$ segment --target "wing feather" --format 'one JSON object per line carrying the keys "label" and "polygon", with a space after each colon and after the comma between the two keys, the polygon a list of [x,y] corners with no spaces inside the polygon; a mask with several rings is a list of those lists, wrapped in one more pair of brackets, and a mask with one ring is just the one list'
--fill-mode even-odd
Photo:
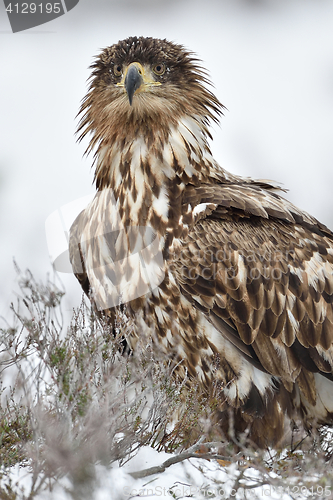
{"label": "wing feather", "polygon": [[279,196],[264,189],[259,185],[244,185],[189,186],[184,196],[185,203],[210,203],[210,210],[196,220],[185,238],[180,241],[182,250],[173,263],[176,278],[181,290],[194,306],[202,311],[210,322],[244,354],[265,371],[282,378],[286,383],[299,381],[301,391],[313,401],[313,379],[301,367],[313,372],[318,371],[332,375],[333,346],[333,235],[326,227]]}

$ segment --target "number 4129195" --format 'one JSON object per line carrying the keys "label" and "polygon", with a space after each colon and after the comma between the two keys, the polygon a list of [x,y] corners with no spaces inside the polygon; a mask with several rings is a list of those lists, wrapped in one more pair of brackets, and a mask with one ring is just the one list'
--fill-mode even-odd
{"label": "number 4129195", "polygon": [[7,13],[26,14],[45,13],[49,14],[53,13],[56,14],[61,13],[61,2],[53,3],[50,2],[45,4],[39,3],[41,4],[31,3],[22,3],[20,6],[18,3],[14,4],[10,3],[6,9]]}

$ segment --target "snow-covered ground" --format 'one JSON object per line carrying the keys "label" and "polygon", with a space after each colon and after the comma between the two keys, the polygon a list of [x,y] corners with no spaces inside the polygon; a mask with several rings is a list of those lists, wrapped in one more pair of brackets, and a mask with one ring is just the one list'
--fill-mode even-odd
{"label": "snow-covered ground", "polygon": [[[310,488],[298,486],[296,482],[291,479],[289,488],[285,485],[262,484],[262,479],[254,468],[248,468],[242,475],[240,485],[236,485],[236,480],[240,478],[240,470],[235,462],[224,466],[213,460],[208,460],[197,458],[192,458],[170,466],[164,471],[139,479],[134,478],[131,474],[154,466],[160,466],[175,455],[158,452],[149,447],[142,447],[138,453],[122,467],[115,466],[110,468],[98,464],[94,471],[95,478],[91,486],[91,500],[133,500],[142,498],[155,499],[175,499],[194,498],[198,500],[205,500],[211,498],[240,500],[245,499],[291,500],[293,498],[300,500],[311,498],[331,498],[331,487],[327,486],[325,495],[325,488],[321,486]],[[70,491],[73,491],[73,483],[66,476],[52,488],[52,492],[47,488],[33,498],[37,500],[71,500]],[[26,469],[15,469],[13,473],[13,480],[25,486],[25,494],[28,495],[31,482],[31,477]],[[272,473],[266,476],[274,479],[275,475]],[[88,500],[88,496],[81,497]]]}

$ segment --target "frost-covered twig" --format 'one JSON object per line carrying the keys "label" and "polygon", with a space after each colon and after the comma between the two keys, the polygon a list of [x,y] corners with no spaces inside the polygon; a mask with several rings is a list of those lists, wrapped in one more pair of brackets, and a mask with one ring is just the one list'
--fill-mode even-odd
{"label": "frost-covered twig", "polygon": [[[137,479],[147,477],[151,475],[162,473],[171,466],[184,461],[191,458],[198,458],[209,460],[220,460],[226,462],[230,462],[230,456],[226,456],[215,453],[210,452],[204,453],[200,453],[200,449],[205,448],[209,448],[216,447],[221,445],[221,443],[217,442],[204,443],[200,438],[199,442],[194,445],[186,451],[172,457],[168,459],[160,465],[141,470],[129,473],[134,479]],[[238,457],[240,458],[239,454],[234,456],[235,461]]]}

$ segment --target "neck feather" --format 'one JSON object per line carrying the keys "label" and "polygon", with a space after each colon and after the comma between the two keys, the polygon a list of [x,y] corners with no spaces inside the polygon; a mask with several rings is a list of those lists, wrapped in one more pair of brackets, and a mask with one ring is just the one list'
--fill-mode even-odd
{"label": "neck feather", "polygon": [[114,192],[115,197],[119,202],[119,209],[121,217],[125,224],[145,225],[149,224],[156,229],[164,232],[172,219],[174,224],[181,212],[181,195],[187,184],[198,185],[210,177],[220,178],[224,173],[216,164],[213,159],[207,142],[206,129],[205,125],[196,117],[185,117],[175,126],[170,127],[168,135],[153,134],[149,131],[125,142],[115,142],[109,145],[101,145],[100,149],[97,154],[97,161],[95,178],[97,189],[111,188]]}

